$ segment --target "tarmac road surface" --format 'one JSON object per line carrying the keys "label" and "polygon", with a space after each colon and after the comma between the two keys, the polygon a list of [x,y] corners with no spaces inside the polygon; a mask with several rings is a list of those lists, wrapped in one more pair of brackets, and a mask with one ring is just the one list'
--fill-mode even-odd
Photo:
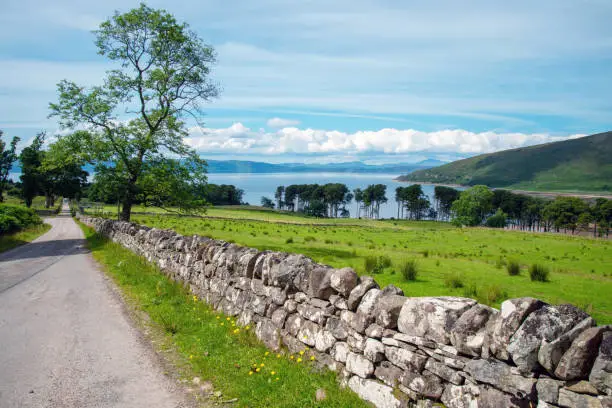
{"label": "tarmac road surface", "polygon": [[187,407],[183,391],[176,382],[164,375],[155,354],[130,321],[120,300],[86,248],[82,232],[65,209],[58,217],[46,219],[53,228],[33,242],[0,254],[0,408],[38,407]]}

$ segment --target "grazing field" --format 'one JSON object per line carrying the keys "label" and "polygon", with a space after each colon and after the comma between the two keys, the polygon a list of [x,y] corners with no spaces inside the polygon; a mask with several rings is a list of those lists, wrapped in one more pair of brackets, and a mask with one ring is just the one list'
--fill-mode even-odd
{"label": "grazing field", "polygon": [[[600,324],[612,323],[612,242],[579,237],[477,228],[456,228],[447,223],[402,221],[396,220],[317,219],[263,210],[211,208],[205,217],[190,217],[167,214],[133,214],[132,221],[149,226],[174,230],[185,235],[197,234],[225,240],[260,249],[302,253],[320,262],[336,267],[351,266],[361,274],[373,274],[381,285],[393,284],[403,289],[407,296],[457,295],[473,297],[486,304],[497,306],[506,298],[528,296],[537,297],[554,304],[571,303],[583,308],[594,316]],[[538,271],[531,280],[530,269]]]}

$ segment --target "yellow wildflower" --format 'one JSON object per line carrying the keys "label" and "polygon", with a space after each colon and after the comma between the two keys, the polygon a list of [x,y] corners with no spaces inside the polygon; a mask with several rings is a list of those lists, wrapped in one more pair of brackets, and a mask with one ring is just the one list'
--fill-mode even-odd
{"label": "yellow wildflower", "polygon": [[262,363],[261,362],[260,367],[264,367],[265,365],[266,364]]}
{"label": "yellow wildflower", "polygon": [[311,356],[310,359],[311,361],[315,361],[315,356]]}
{"label": "yellow wildflower", "polygon": [[278,381],[279,379],[279,377],[275,377],[277,378],[274,380]]}
{"label": "yellow wildflower", "polygon": [[190,355],[189,358],[190,360],[193,359],[193,355]]}
{"label": "yellow wildflower", "polygon": [[297,363],[301,363],[302,362],[302,358],[298,358],[297,361]]}
{"label": "yellow wildflower", "polygon": [[267,351],[263,354],[266,356],[267,356],[271,353]]}
{"label": "yellow wildflower", "polygon": [[303,350],[298,353],[302,356],[303,356],[305,352],[304,350]]}
{"label": "yellow wildflower", "polygon": [[249,375],[253,375],[253,371],[249,371],[248,375],[249,373]]}
{"label": "yellow wildflower", "polygon": [[229,321],[230,321],[230,317],[227,317],[226,320]]}
{"label": "yellow wildflower", "polygon": [[294,358],[293,354],[292,356],[291,354],[290,359],[293,360]]}
{"label": "yellow wildflower", "polygon": [[262,369],[258,368],[257,367],[256,372],[260,372],[261,370]]}
{"label": "yellow wildflower", "polygon": [[272,372],[269,374],[274,375],[277,373],[275,371],[270,371]]}
{"label": "yellow wildflower", "polygon": [[216,316],[216,319],[220,319],[220,316]]}

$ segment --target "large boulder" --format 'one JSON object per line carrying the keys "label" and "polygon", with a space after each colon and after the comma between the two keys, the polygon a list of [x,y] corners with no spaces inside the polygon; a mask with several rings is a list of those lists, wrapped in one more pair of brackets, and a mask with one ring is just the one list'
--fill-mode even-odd
{"label": "large boulder", "polygon": [[595,325],[594,320],[590,317],[586,318],[570,330],[551,342],[543,340],[538,353],[538,360],[542,367],[552,375],[563,355],[570,347],[575,339],[585,330]]}
{"label": "large boulder", "polygon": [[415,298],[408,298],[401,309],[398,320],[398,328],[400,332],[421,337],[425,337],[442,344],[450,344],[450,333],[451,329],[462,314],[477,303],[471,299],[455,297],[417,297]]}
{"label": "large boulder", "polygon": [[544,302],[533,298],[526,297],[524,298],[508,299],[501,304],[500,312],[494,318],[490,320],[487,329],[487,338],[484,343],[489,349],[492,355],[502,360],[509,360],[509,354],[506,350],[511,338],[528,316],[535,311],[546,305]]}
{"label": "large boulder", "polygon": [[528,316],[520,327],[512,337],[508,346],[507,350],[515,364],[523,372],[529,372],[538,370],[540,366],[538,359],[539,350],[543,340],[550,342],[554,340],[568,331],[581,321],[589,317],[585,312],[572,305],[549,306],[544,306]]}
{"label": "large boulder", "polygon": [[603,334],[612,328],[608,326],[592,327],[582,332],[573,342],[570,348],[563,355],[555,371],[555,376],[564,380],[574,380],[587,378],[592,368],[598,353]]}
{"label": "large boulder", "polygon": [[589,380],[599,391],[608,395],[612,395],[612,332],[609,331],[603,334],[599,349],[599,352],[596,358],[589,376]]}
{"label": "large boulder", "polygon": [[486,325],[490,318],[496,314],[496,310],[488,306],[480,304],[476,304],[467,311],[456,321],[451,330],[450,335],[450,339],[453,346],[461,353],[472,356],[480,356],[486,332]]}

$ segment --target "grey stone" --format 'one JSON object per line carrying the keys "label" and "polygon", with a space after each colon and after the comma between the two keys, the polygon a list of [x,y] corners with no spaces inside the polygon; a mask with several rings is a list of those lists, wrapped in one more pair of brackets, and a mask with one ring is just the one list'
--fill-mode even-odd
{"label": "grey stone", "polygon": [[328,315],[325,310],[321,309],[305,303],[297,305],[297,310],[300,315],[304,318],[308,320],[312,321],[318,324],[325,324]]}
{"label": "grey stone", "polygon": [[580,394],[584,394],[596,396],[600,394],[598,391],[592,384],[587,381],[579,381],[568,385],[564,388],[570,391]]}
{"label": "grey stone", "polygon": [[558,400],[559,390],[564,386],[564,382],[559,381],[551,378],[539,378],[536,385],[537,395],[538,399],[553,404],[557,404]]}
{"label": "grey stone", "polygon": [[447,408],[474,408],[478,406],[477,398],[480,392],[477,386],[471,385],[458,386],[451,384],[447,384],[441,398],[441,400]]}
{"label": "grey stone", "polygon": [[332,348],[336,341],[336,339],[329,331],[325,330],[321,330],[315,334],[315,349],[321,352],[326,352]]}
{"label": "grey stone", "polygon": [[280,332],[278,328],[269,320],[266,319],[261,321],[257,324],[255,332],[257,337],[270,349],[276,351],[280,350]]}
{"label": "grey stone", "polygon": [[591,396],[572,392],[566,389],[560,389],[559,396],[558,405],[565,408],[601,408],[602,406],[600,400],[596,397]]}
{"label": "grey stone", "polygon": [[285,321],[287,317],[288,313],[284,308],[278,308],[273,313],[271,318],[272,322],[276,327],[281,329],[284,328]]}
{"label": "grey stone", "polygon": [[366,378],[373,374],[374,370],[374,366],[372,362],[360,354],[349,352],[347,356],[346,363],[346,369],[350,372],[362,378]]}
{"label": "grey stone", "polygon": [[303,350],[304,348],[304,344],[298,340],[293,336],[287,332],[282,331],[281,334],[281,338],[283,343],[286,346],[290,353],[297,353]]}
{"label": "grey stone", "polygon": [[473,306],[476,302],[471,299],[454,297],[423,297],[421,298],[408,298],[401,309],[398,321],[398,327],[400,332],[421,337],[429,338],[441,344],[450,344],[449,332],[459,317],[468,309]]}
{"label": "grey stone", "polygon": [[392,387],[396,387],[401,382],[401,378],[403,374],[403,370],[388,361],[383,361],[378,365],[377,365],[374,373],[375,377],[382,381],[386,384]]}
{"label": "grey stone", "polygon": [[374,311],[376,318],[376,323],[383,328],[389,328],[393,329],[397,328],[397,323],[400,311],[407,300],[407,298],[403,296],[393,294],[389,295],[383,295],[379,300]]}
{"label": "grey stone", "polygon": [[538,354],[538,361],[540,364],[548,373],[553,374],[562,356],[570,347],[572,343],[578,336],[582,332],[596,323],[594,321],[590,316],[579,323],[570,330],[551,342],[543,339]]}
{"label": "grey stone", "polygon": [[354,332],[351,332],[347,338],[347,342],[352,349],[355,350],[363,351],[365,348],[365,344],[366,338],[358,333]]}
{"label": "grey stone", "polygon": [[378,408],[400,408],[400,401],[395,397],[393,388],[386,385],[381,384],[376,381],[363,379],[353,375],[348,381],[349,388],[363,399],[373,404]]}
{"label": "grey stone", "polygon": [[472,360],[465,365],[465,371],[472,376],[475,380],[492,385],[505,392],[513,394],[520,397],[533,395],[535,389],[536,379],[530,378],[526,378],[520,375],[513,374],[510,367],[506,364],[500,361]]}
{"label": "grey stone", "polygon": [[296,336],[305,320],[299,314],[295,313],[290,315],[286,318],[285,327],[291,335]]}
{"label": "grey stone", "polygon": [[444,391],[444,386],[439,377],[425,370],[421,375],[406,375],[402,380],[402,384],[408,388],[414,391],[419,395],[436,400],[439,399]]}
{"label": "grey stone", "polygon": [[589,380],[599,391],[608,395],[612,395],[612,332],[607,332],[603,334],[599,349],[599,352],[596,358],[589,376]]}
{"label": "grey stone", "polygon": [[540,366],[538,359],[538,355],[542,340],[552,341],[568,331],[579,322],[589,317],[585,312],[571,305],[559,305],[557,306],[544,306],[528,316],[520,327],[512,337],[508,346],[507,350],[514,362],[521,371],[528,372],[537,370]]}
{"label": "grey stone", "polygon": [[402,348],[407,350],[414,351],[418,348],[414,346],[407,343],[402,342],[393,338],[382,338],[382,340],[381,340],[384,345]]}
{"label": "grey stone", "polygon": [[429,348],[434,349],[436,348],[436,343],[433,341],[424,338],[403,333],[397,333],[393,335],[393,339],[407,343],[412,344],[416,346]]}
{"label": "grey stone", "polygon": [[339,362],[345,363],[347,358],[348,354],[350,351],[348,344],[344,342],[336,342],[332,349],[330,354],[331,354],[334,359]]}
{"label": "grey stone", "polygon": [[404,293],[402,289],[397,287],[392,284],[390,284],[383,288],[382,291],[383,296],[397,295],[398,296],[404,296]]}
{"label": "grey stone", "polygon": [[488,343],[491,353],[499,359],[507,361],[510,357],[506,350],[511,338],[528,316],[533,312],[547,304],[534,298],[525,297],[523,298],[510,299],[502,302],[500,312],[495,318],[490,320],[487,330]]}
{"label": "grey stone", "polygon": [[365,340],[364,356],[375,364],[385,359],[385,354],[384,345],[380,341],[373,339],[369,338]]}
{"label": "grey stone", "polygon": [[297,303],[301,303],[306,302],[309,300],[309,296],[302,292],[298,292],[294,294],[294,299]]}
{"label": "grey stone", "polygon": [[338,340],[345,340],[348,336],[348,325],[338,317],[328,317],[325,328]]}
{"label": "grey stone", "polygon": [[356,311],[358,315],[361,314],[367,316],[371,315],[374,311],[376,306],[379,299],[382,295],[382,291],[376,288],[372,288],[364,295]]}
{"label": "grey stone", "polygon": [[334,270],[332,268],[319,266],[311,270],[308,282],[308,289],[307,294],[308,296],[326,300],[336,292],[331,285],[331,277]]}
{"label": "grey stone", "polygon": [[427,361],[427,357],[406,349],[389,346],[385,346],[385,354],[388,360],[395,365],[403,369],[412,371],[418,373],[422,371]]}
{"label": "grey stone", "polygon": [[351,291],[347,303],[348,309],[352,311],[356,310],[363,297],[370,289],[375,288],[379,288],[378,284],[374,280],[373,278],[365,276],[360,279],[360,283],[355,287]]}
{"label": "grey stone", "polygon": [[459,318],[452,327],[450,334],[451,344],[461,353],[472,356],[480,356],[483,343],[486,332],[486,325],[489,320],[497,311],[494,309],[485,305],[476,304],[464,313]]}
{"label": "grey stone", "polygon": [[563,355],[555,371],[555,376],[562,379],[567,380],[585,379],[588,377],[598,353],[600,344],[604,333],[610,330],[610,326],[602,326],[600,327],[593,327],[584,331],[573,341],[571,346]]}
{"label": "grey stone", "polygon": [[434,359],[430,358],[425,365],[425,369],[435,374],[445,380],[453,384],[458,385],[462,385],[464,381],[464,377],[463,377],[455,370],[441,363]]}
{"label": "grey stone", "polygon": [[298,332],[297,337],[303,343],[313,347],[315,346],[315,342],[316,334],[321,330],[319,326],[314,323],[310,321],[304,321],[301,326]]}
{"label": "grey stone", "polygon": [[331,273],[330,280],[331,287],[344,297],[348,297],[357,284],[358,276],[356,272],[351,268],[344,268],[335,270]]}
{"label": "grey stone", "polygon": [[529,400],[514,396],[500,391],[494,388],[485,388],[480,391],[478,399],[478,407],[493,408],[501,407],[508,408],[531,408],[531,404]]}
{"label": "grey stone", "polygon": [[372,324],[366,329],[365,333],[367,337],[375,338],[379,339],[382,337],[384,329],[380,326],[376,324]]}
{"label": "grey stone", "polygon": [[290,313],[293,313],[297,311],[297,303],[295,300],[289,299],[290,300],[286,300],[284,304],[284,308]]}

